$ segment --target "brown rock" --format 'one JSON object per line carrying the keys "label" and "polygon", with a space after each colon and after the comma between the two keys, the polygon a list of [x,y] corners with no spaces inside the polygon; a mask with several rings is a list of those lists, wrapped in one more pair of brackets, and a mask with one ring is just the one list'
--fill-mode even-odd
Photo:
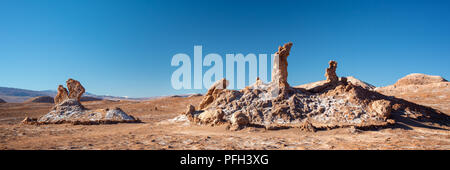
{"label": "brown rock", "polygon": [[301,131],[310,132],[315,132],[318,130],[307,120],[300,125],[300,129]]}
{"label": "brown rock", "polygon": [[234,113],[231,119],[231,123],[234,125],[236,125],[241,126],[239,127],[245,126],[249,124],[249,119],[243,112],[239,111],[238,111]]}
{"label": "brown rock", "polygon": [[385,100],[381,99],[383,100],[377,100],[371,103],[371,108],[372,112],[376,113],[379,116],[387,119],[390,115],[392,108],[392,106],[390,101]]}
{"label": "brown rock", "polygon": [[287,69],[288,64],[287,59],[290,53],[291,48],[293,44],[294,43],[290,42],[279,47],[278,51],[275,54],[274,64],[272,72],[272,82],[274,82],[278,83],[279,87],[282,88],[288,88],[289,86],[287,79],[288,74]]}
{"label": "brown rock", "polygon": [[200,110],[205,108],[214,101],[223,90],[225,90],[228,85],[229,82],[224,78],[214,83],[210,88],[204,97],[199,106],[199,108]]}
{"label": "brown rock", "polygon": [[428,84],[444,82],[448,82],[447,80],[439,76],[428,75],[424,74],[414,73],[412,74],[410,74],[398,80],[398,81],[393,85],[397,87],[411,85],[424,85]]}
{"label": "brown rock", "polygon": [[201,113],[198,117],[198,118],[200,121],[200,123],[205,124],[215,125],[223,121],[224,114],[222,110],[218,109],[216,110],[207,110]]}
{"label": "brown rock", "polygon": [[329,61],[329,66],[326,70],[325,77],[326,75],[326,80],[331,83],[337,83],[339,80],[338,76],[336,74],[337,62],[332,60],[333,61]]}
{"label": "brown rock", "polygon": [[193,115],[195,112],[195,107],[194,106],[190,104],[190,105],[187,106],[187,108],[186,112],[183,113],[186,115]]}
{"label": "brown rock", "polygon": [[66,88],[65,88],[61,85],[59,85],[58,88],[58,92],[54,99],[55,104],[58,104],[67,99],[68,99],[68,92]]}
{"label": "brown rock", "polygon": [[69,91],[69,93],[68,97],[71,99],[77,99],[78,102],[80,102],[81,96],[85,93],[85,89],[78,80],[69,79],[65,82],[67,83],[67,87]]}

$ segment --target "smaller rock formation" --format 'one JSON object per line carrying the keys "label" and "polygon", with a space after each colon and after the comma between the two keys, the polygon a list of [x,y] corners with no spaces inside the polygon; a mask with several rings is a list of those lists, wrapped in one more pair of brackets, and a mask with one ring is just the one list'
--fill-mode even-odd
{"label": "smaller rock formation", "polygon": [[196,121],[200,123],[201,124],[217,125],[224,121],[224,114],[222,110],[218,109],[219,110],[207,110],[199,114]]}
{"label": "smaller rock formation", "polygon": [[224,90],[225,90],[229,83],[225,78],[222,79],[214,83],[207,92],[204,97],[199,106],[199,109],[203,109],[210,104],[217,98],[218,94],[219,94]]}
{"label": "smaller rock formation", "polygon": [[24,102],[25,103],[54,103],[54,99],[52,97],[48,96],[37,96],[39,97],[34,97],[29,99]]}
{"label": "smaller rock formation", "polygon": [[347,78],[343,77],[340,80],[336,73],[337,66],[337,62],[332,60],[330,61],[329,62],[329,66],[330,67],[326,68],[325,73],[326,80],[324,83],[320,84],[315,87],[310,89],[309,91],[315,93],[323,92],[327,89],[332,89],[340,84],[346,85],[347,83]]}
{"label": "smaller rock formation", "polygon": [[273,66],[272,75],[272,82],[274,82],[278,83],[280,89],[281,88],[288,88],[289,86],[288,82],[287,81],[288,74],[287,69],[288,65],[287,58],[289,56],[291,48],[293,44],[294,43],[290,42],[283,45],[284,46],[279,46],[278,50],[275,54],[275,58]]}
{"label": "smaller rock formation", "polygon": [[66,82],[69,93],[69,96],[67,96],[71,99],[77,99],[77,100],[79,103],[82,96],[85,92],[85,88],[83,87],[79,81],[71,79],[68,79]]}
{"label": "smaller rock formation", "polygon": [[57,94],[54,99],[55,104],[58,104],[67,99],[68,99],[68,92],[66,88],[61,85],[58,86],[58,90]]}
{"label": "smaller rock formation", "polygon": [[241,111],[236,111],[232,116],[230,120],[232,124],[231,126],[231,130],[238,130],[246,126],[250,123],[249,120],[249,118]]}
{"label": "smaller rock formation", "polygon": [[7,102],[2,99],[0,99],[0,103],[5,103]]}
{"label": "smaller rock formation", "polygon": [[71,79],[67,80],[67,84],[69,91],[67,96],[67,91],[61,84],[58,88],[58,93],[55,98],[55,106],[51,109],[49,113],[37,119],[29,118],[25,118],[22,123],[29,124],[58,124],[62,123],[83,124],[87,125],[96,124],[126,123],[131,123],[140,122],[140,120],[135,118],[132,116],[127,114],[121,109],[116,107],[111,109],[110,108],[102,109],[90,110],[85,108],[80,102],[81,97],[85,91],[84,87],[78,81]]}
{"label": "smaller rock formation", "polygon": [[326,70],[325,74],[326,80],[330,83],[337,83],[339,80],[338,76],[336,75],[337,63],[338,62],[331,60],[333,61],[329,61],[329,66]]}

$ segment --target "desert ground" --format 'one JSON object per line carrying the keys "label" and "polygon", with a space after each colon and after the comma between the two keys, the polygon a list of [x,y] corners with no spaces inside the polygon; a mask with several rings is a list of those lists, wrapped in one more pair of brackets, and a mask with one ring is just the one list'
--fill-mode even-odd
{"label": "desert ground", "polygon": [[28,125],[19,123],[26,117],[38,117],[44,115],[54,106],[50,103],[0,103],[0,149],[6,150],[39,149],[54,149],[83,150],[112,149],[127,150],[144,149],[148,150],[163,149],[179,150],[184,149],[192,150],[203,149],[221,150],[226,149],[276,149],[286,150],[297,149],[301,150],[308,149],[355,149],[359,150],[396,149],[428,149],[450,150],[450,132],[448,127],[433,123],[418,122],[407,119],[397,118],[396,124],[388,127],[364,130],[352,128],[339,128],[312,132],[302,131],[296,128],[276,130],[267,130],[263,128],[250,127],[237,131],[228,131],[226,125],[215,126],[193,125],[185,121],[174,119],[181,113],[185,111],[188,104],[198,105],[202,99],[202,96],[192,96],[190,97],[167,97],[145,101],[97,101],[81,102],[89,109],[94,109],[112,107],[119,107],[129,114],[140,119],[143,123],[128,123],[93,125],[52,124],[48,125]]}

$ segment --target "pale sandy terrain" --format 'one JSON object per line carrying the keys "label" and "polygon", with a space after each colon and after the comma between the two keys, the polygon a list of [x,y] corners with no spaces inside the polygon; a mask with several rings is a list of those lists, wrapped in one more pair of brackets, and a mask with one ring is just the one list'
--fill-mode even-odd
{"label": "pale sandy terrain", "polygon": [[417,122],[400,117],[396,118],[397,124],[391,127],[361,131],[348,128],[343,128],[310,132],[305,132],[295,128],[280,130],[266,130],[262,128],[248,128],[238,131],[227,130],[225,125],[214,127],[195,125],[190,125],[185,122],[169,121],[184,111],[189,103],[196,105],[200,102],[202,96],[184,98],[178,97],[165,98],[139,102],[133,101],[122,101],[118,102],[104,101],[82,102],[87,108],[92,109],[111,107],[120,107],[129,114],[141,119],[143,123],[99,125],[73,125],[69,124],[49,125],[24,125],[19,123],[25,116],[38,117],[47,113],[53,104],[37,103],[12,103],[0,104],[0,149],[439,149],[450,150],[450,131],[449,127],[431,123]]}

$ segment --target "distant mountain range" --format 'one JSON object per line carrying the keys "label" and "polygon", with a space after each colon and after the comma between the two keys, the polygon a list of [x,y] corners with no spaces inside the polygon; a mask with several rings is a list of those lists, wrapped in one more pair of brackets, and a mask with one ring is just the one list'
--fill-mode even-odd
{"label": "distant mountain range", "polygon": [[[50,90],[36,91],[32,90],[4,87],[0,87],[0,98],[9,103],[20,103],[25,101],[31,98],[41,96],[48,96],[52,97],[56,96],[57,92],[58,91]],[[137,98],[132,98],[113,96],[102,95],[98,95],[86,92],[83,96],[90,97],[98,98],[108,100],[146,100],[154,98],[158,98],[157,97]]]}

